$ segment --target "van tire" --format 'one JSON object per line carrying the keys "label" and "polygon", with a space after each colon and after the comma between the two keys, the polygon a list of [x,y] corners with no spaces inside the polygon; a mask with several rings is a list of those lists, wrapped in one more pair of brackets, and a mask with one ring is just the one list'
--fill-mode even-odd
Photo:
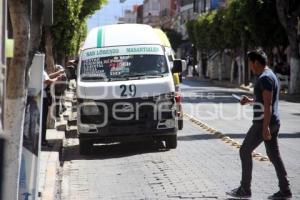
{"label": "van tire", "polygon": [[168,136],[165,140],[166,149],[176,149],[177,145],[177,135],[170,135],[172,136]]}
{"label": "van tire", "polygon": [[79,139],[79,149],[80,155],[89,155],[91,153],[92,143],[88,140]]}

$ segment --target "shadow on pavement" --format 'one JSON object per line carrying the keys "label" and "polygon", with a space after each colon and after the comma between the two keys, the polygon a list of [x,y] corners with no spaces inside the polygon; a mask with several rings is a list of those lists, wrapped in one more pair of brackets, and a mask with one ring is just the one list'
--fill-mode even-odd
{"label": "shadow on pavement", "polygon": [[49,145],[43,146],[41,148],[42,151],[55,152],[60,152],[62,147],[62,139],[48,139],[47,141]]}
{"label": "shadow on pavement", "polygon": [[187,85],[191,87],[216,87],[216,86],[212,84],[210,80],[200,80],[202,81],[197,80],[193,80],[189,79],[190,80],[184,79],[183,78],[182,84]]}
{"label": "shadow on pavement", "polygon": [[[184,79],[182,83],[185,85],[192,87],[196,87],[200,89],[203,88],[211,88],[215,87],[228,88],[241,89],[237,86],[231,85],[231,83],[227,84],[229,83],[223,82],[225,83],[220,82],[216,82],[209,80],[199,80],[196,78],[187,78],[189,79]],[[280,96],[280,100],[293,103],[300,103],[300,95],[298,94],[287,94],[281,93]],[[196,88],[182,88],[182,92],[183,91],[186,89],[187,89],[186,91],[195,89]],[[250,92],[249,91],[245,91],[246,94]]]}
{"label": "shadow on pavement", "polygon": [[221,88],[208,81],[193,81],[185,80],[184,79],[183,84],[190,86],[190,89],[188,86],[187,88],[183,87],[181,88],[182,94],[183,99],[182,97],[183,102],[188,103],[238,103],[232,96],[233,93],[240,96],[245,95],[252,96],[249,93],[241,91],[231,90],[236,88],[227,87],[223,87]]}
{"label": "shadow on pavement", "polygon": [[64,161],[79,160],[92,160],[96,159],[99,160],[126,157],[142,154],[149,153],[154,153],[158,152],[167,151],[164,147],[163,143],[161,142],[153,142],[149,141],[151,142],[142,142],[122,143],[112,144],[98,145],[94,145],[90,154],[91,155],[80,155],[79,152],[79,145],[64,147],[63,152],[64,157]]}
{"label": "shadow on pavement", "polygon": [[[178,140],[181,141],[185,141],[202,140],[219,139],[218,137],[212,134],[197,134],[193,135],[183,136],[178,136]],[[280,133],[279,131],[279,139],[299,138],[300,138],[300,132],[294,133]],[[246,135],[246,133],[242,134],[226,134],[225,132],[225,135],[233,139],[244,139]]]}
{"label": "shadow on pavement", "polygon": [[209,134],[196,134],[196,135],[180,136],[178,136],[178,140],[181,141],[186,141],[201,140],[217,139],[218,139],[215,135]]}
{"label": "shadow on pavement", "polygon": [[71,130],[66,130],[65,133],[65,138],[67,139],[74,138],[78,138],[77,133],[77,129],[69,129]]}
{"label": "shadow on pavement", "polygon": [[[207,91],[203,92],[194,92],[193,94],[187,95],[186,96],[183,92],[183,97],[182,99],[184,103],[234,103],[238,104],[238,101],[233,98],[232,95],[233,94],[240,95],[238,96],[247,95],[246,93],[239,92],[221,91],[205,92]],[[184,88],[182,91],[184,92]]]}
{"label": "shadow on pavement", "polygon": [[[283,133],[279,132],[278,138],[281,139],[297,138],[300,138],[300,132],[292,133]],[[225,135],[233,139],[237,138],[235,139],[241,138],[241,139],[245,138],[246,134],[247,133],[243,134],[226,134],[225,132]]]}
{"label": "shadow on pavement", "polygon": [[300,138],[300,132],[294,133],[280,133],[279,131],[279,138]]}
{"label": "shadow on pavement", "polygon": [[65,131],[66,129],[66,124],[59,124],[61,125],[57,125],[56,128],[57,131]]}
{"label": "shadow on pavement", "polygon": [[63,143],[62,139],[48,139],[47,142],[48,140],[48,145],[44,146],[41,147],[41,151],[50,152],[57,152],[58,154],[58,159],[61,163],[62,159],[62,143]]}
{"label": "shadow on pavement", "polygon": [[280,100],[286,101],[287,102],[296,103],[300,103],[300,95],[298,94],[299,95],[285,94],[281,94],[280,96]]}

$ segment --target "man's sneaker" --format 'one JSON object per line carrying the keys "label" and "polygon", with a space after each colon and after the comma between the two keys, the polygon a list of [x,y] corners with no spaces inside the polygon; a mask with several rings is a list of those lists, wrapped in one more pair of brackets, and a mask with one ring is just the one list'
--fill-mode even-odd
{"label": "man's sneaker", "polygon": [[279,191],[275,193],[271,196],[268,197],[268,199],[281,199],[283,200],[292,198],[292,194],[290,190],[287,190],[283,192],[281,191]]}
{"label": "man's sneaker", "polygon": [[232,190],[232,191],[226,193],[229,195],[233,197],[244,198],[250,198],[251,196],[251,191],[249,188],[248,190],[243,188],[243,186],[242,188],[241,186],[237,188]]}

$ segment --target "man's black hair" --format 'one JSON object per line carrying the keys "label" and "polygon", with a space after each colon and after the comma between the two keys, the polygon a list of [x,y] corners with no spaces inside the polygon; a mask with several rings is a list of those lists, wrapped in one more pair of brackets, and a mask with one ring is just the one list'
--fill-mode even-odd
{"label": "man's black hair", "polygon": [[259,49],[257,50],[251,51],[250,50],[247,54],[249,60],[253,62],[257,61],[262,65],[264,66],[267,65],[268,59],[266,54],[263,50]]}

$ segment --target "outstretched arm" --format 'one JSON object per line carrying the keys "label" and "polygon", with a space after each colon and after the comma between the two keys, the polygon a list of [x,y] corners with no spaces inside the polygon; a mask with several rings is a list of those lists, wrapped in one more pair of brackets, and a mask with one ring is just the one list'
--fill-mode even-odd
{"label": "outstretched arm", "polygon": [[56,78],[57,77],[63,73],[64,73],[64,69],[61,69],[56,72],[49,74],[50,79]]}

